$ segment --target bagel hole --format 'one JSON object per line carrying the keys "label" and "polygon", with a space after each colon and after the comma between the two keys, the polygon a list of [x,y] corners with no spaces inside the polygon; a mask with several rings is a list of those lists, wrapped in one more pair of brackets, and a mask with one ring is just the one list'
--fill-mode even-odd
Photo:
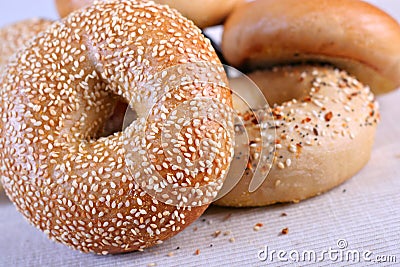
{"label": "bagel hole", "polygon": [[108,119],[107,119],[103,128],[99,133],[99,137],[106,137],[122,131],[124,130],[123,126],[127,126],[137,119],[137,114],[135,110],[130,107],[127,103],[119,99],[115,104],[113,112]]}
{"label": "bagel hole", "polygon": [[259,70],[252,73],[248,74],[249,78],[257,85],[268,102],[272,107],[294,99],[301,100],[307,97],[310,93],[312,86],[313,77],[309,74],[310,70],[310,66],[300,65],[295,65],[293,66],[284,66],[276,67],[271,69]]}
{"label": "bagel hole", "polygon": [[276,88],[272,86],[273,87],[269,86],[268,88],[260,88],[267,101],[272,107],[281,105],[285,102],[291,101],[291,100],[295,99],[299,100],[305,98],[308,94],[309,90],[304,89],[298,90],[289,89],[281,86]]}

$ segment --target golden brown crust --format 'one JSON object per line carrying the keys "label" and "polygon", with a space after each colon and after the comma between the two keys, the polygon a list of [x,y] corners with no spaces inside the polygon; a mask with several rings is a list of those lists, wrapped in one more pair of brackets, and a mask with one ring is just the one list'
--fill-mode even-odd
{"label": "golden brown crust", "polygon": [[184,16],[192,20],[198,27],[203,28],[215,25],[222,23],[225,19],[231,12],[238,3],[243,2],[240,0],[196,0],[192,1],[184,0],[156,0],[154,1],[162,4],[166,4],[176,9],[181,12]]}
{"label": "golden brown crust", "polygon": [[[217,205],[238,207],[261,206],[281,202],[296,202],[322,193],[340,184],[354,175],[368,162],[372,148],[377,122],[379,118],[378,107],[370,90],[355,79],[343,71],[335,70],[331,67],[305,66],[281,67],[249,74],[249,76],[261,89],[270,103],[280,103],[271,109],[276,123],[276,149],[271,170],[263,183],[255,192],[249,193],[249,186],[256,161],[250,161],[249,167],[237,186],[222,198],[216,201]],[[258,129],[258,125],[254,124],[247,128],[252,143],[255,147],[255,152],[260,144],[254,138],[253,132]],[[234,80],[229,84],[236,92],[247,91],[238,80]],[[258,158],[251,154],[251,159]],[[246,119],[252,121],[253,117]]]}
{"label": "golden brown crust", "polygon": [[64,18],[72,12],[76,10],[80,9],[93,3],[95,1],[93,0],[55,0],[55,4],[60,17]]}
{"label": "golden brown crust", "polygon": [[259,0],[247,3],[234,11],[225,24],[222,46],[224,55],[229,62],[235,66],[260,67],[306,61],[329,62],[352,73],[363,83],[370,86],[375,93],[380,93],[392,90],[400,85],[400,26],[397,21],[379,9],[367,3],[356,0],[307,0],[303,1],[291,0]]}
{"label": "golden brown crust", "polygon": [[[240,3],[244,0],[192,0],[191,1],[185,0],[154,0],[156,3],[169,5],[169,6],[178,10],[184,16],[193,21],[198,27],[203,28],[215,25],[222,23],[238,3]],[[73,11],[93,3],[94,0],[55,0],[57,9],[61,17],[65,17]]]}
{"label": "golden brown crust", "polygon": [[[6,26],[0,29],[0,83],[4,67],[10,59],[18,50],[23,48],[27,43],[32,38],[39,33],[43,31],[51,25],[52,21],[44,19],[35,18],[25,20]],[[3,188],[0,182],[0,190]]]}
{"label": "golden brown crust", "polygon": [[44,19],[34,18],[25,20],[6,26],[0,29],[0,73],[9,59],[17,50],[22,48],[31,39],[36,35],[41,32],[48,28],[52,23],[52,21]]}
{"label": "golden brown crust", "polygon": [[[213,112],[205,118],[201,117],[201,102],[192,100],[196,97],[215,101],[216,107],[231,106],[230,92],[223,87],[226,77],[214,50],[197,27],[170,8],[152,3],[132,0],[112,0],[99,2],[58,22],[31,42],[7,68],[0,92],[0,110],[3,118],[0,130],[0,146],[1,179],[7,194],[28,220],[51,238],[81,251],[103,254],[124,252],[141,249],[157,244],[179,232],[196,219],[206,208],[206,198],[210,199],[218,191],[211,184],[221,185],[229,163],[232,145],[223,130],[224,126],[229,128],[229,119],[221,113],[221,125],[213,121]],[[112,111],[117,96],[123,99],[137,112],[138,118],[123,131],[103,138],[93,138]],[[189,112],[189,123],[180,126],[173,120],[174,112]],[[198,61],[206,61],[209,67],[205,73],[197,72]],[[174,81],[172,74],[176,77],[179,86],[169,89],[163,81]],[[161,200],[148,194],[152,189],[161,195]],[[136,179],[150,178],[146,187]],[[185,75],[195,75],[199,81],[188,80]],[[202,154],[214,156],[204,163]],[[187,202],[190,196],[199,202]],[[169,127],[180,129],[175,134]],[[171,138],[175,138],[168,143],[163,138]]]}

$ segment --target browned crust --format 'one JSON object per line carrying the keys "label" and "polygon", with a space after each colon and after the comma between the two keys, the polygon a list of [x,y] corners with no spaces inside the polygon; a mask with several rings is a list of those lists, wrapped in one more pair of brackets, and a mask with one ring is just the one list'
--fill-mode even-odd
{"label": "browned crust", "polygon": [[[230,91],[221,85],[227,82],[223,69],[210,43],[192,23],[170,8],[152,3],[132,0],[104,0],[81,11],[75,12],[62,21],[54,23],[49,29],[30,42],[28,46],[18,53],[14,62],[7,67],[0,93],[0,109],[2,117],[0,130],[1,164],[0,176],[6,192],[21,213],[34,225],[43,231],[52,239],[78,250],[102,254],[127,252],[153,246],[175,235],[199,217],[208,206],[203,201],[194,206],[181,197],[182,207],[167,204],[144,191],[134,179],[159,174],[161,179],[149,183],[153,190],[159,188],[166,202],[173,198],[179,199],[178,192],[165,190],[161,185],[192,183],[191,190],[197,181],[201,185],[221,180],[229,164],[231,147],[219,125],[208,117],[181,128],[182,135],[167,143],[163,143],[160,137],[166,118],[182,103],[196,97],[204,97],[231,107]],[[98,139],[93,138],[112,111],[116,95],[136,109],[139,118],[123,131]],[[179,74],[170,67],[184,67],[199,61],[206,62],[210,68],[205,74],[209,79],[174,87],[167,94],[166,87],[158,84],[161,78]],[[215,155],[206,168],[189,169],[199,157],[201,163],[206,166],[199,154],[206,145]],[[172,161],[178,161],[179,150],[171,155],[163,152],[166,146],[176,145],[185,152],[183,164],[176,167]],[[205,196],[218,192],[211,188],[199,191]],[[210,141],[204,146],[199,142],[204,134]],[[201,73],[191,70],[196,79]],[[190,109],[199,108],[198,101]],[[127,156],[134,162],[128,166]]]}
{"label": "browned crust", "polygon": [[253,67],[292,62],[325,60],[347,70],[358,77],[362,82],[370,86],[377,93],[393,90],[400,85],[400,26],[397,21],[381,10],[367,3],[356,0],[307,0],[303,1],[289,0],[259,0],[243,5],[234,11],[225,24],[222,46],[224,55],[228,61],[235,66],[248,66]]}

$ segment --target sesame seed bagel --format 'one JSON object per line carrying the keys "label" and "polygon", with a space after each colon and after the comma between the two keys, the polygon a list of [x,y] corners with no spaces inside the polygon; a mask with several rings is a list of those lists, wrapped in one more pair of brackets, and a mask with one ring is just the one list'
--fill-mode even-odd
{"label": "sesame seed bagel", "polygon": [[[219,24],[226,18],[237,4],[242,2],[244,0],[221,0],[217,1],[213,0],[196,0],[192,1],[182,0],[155,0],[156,3],[169,5],[171,7],[176,9],[186,17],[192,20],[198,27],[203,28]],[[56,5],[58,12],[61,17],[65,17],[73,11],[89,5],[95,1],[93,0],[55,0]]]}
{"label": "sesame seed bagel", "polygon": [[12,55],[17,52],[17,50],[22,48],[26,43],[36,35],[46,29],[51,25],[52,21],[45,19],[34,18],[17,22],[13,24],[4,27],[0,29],[0,72],[1,74],[4,67]]}
{"label": "sesame seed bagel", "polygon": [[[250,140],[254,148],[246,172],[235,188],[222,198],[217,200],[215,204],[225,206],[243,207],[268,205],[279,202],[296,202],[322,193],[344,182],[360,170],[369,160],[377,124],[379,118],[378,107],[370,90],[345,72],[328,66],[319,66],[301,65],[297,66],[276,67],[271,70],[265,70],[252,73],[248,76],[258,85],[270,103],[277,103],[271,108],[276,127],[275,152],[270,172],[262,184],[256,191],[249,193],[249,187],[258,158],[256,154],[261,150],[260,143],[255,137],[255,132],[261,127],[257,124],[246,124]],[[243,91],[249,95],[247,88],[243,86],[243,81],[239,79],[232,79],[230,86],[241,95]],[[246,121],[253,121],[254,117],[246,115],[246,111],[237,107],[234,99],[234,107],[240,111]],[[230,170],[233,174],[236,170]]]}
{"label": "sesame seed bagel", "polygon": [[[51,25],[52,21],[44,19],[33,18],[25,20],[6,26],[0,29],[0,83],[4,67],[13,55],[18,49],[22,49],[24,45],[37,34],[43,31]],[[0,182],[0,190],[3,188]]]}
{"label": "sesame seed bagel", "polygon": [[[221,187],[232,153],[232,144],[227,135],[233,127],[229,113],[223,111],[231,106],[231,92],[225,87],[226,79],[224,71],[212,47],[194,24],[166,6],[132,0],[111,0],[100,2],[72,14],[63,20],[55,23],[45,32],[32,41],[7,68],[0,91],[2,122],[0,130],[0,146],[1,180],[8,196],[28,220],[52,239],[84,252],[92,252],[100,254],[128,252],[149,247],[175,235],[200,216]],[[96,136],[111,115],[116,102],[122,100],[137,113],[137,118],[121,131],[105,137]]]}
{"label": "sesame seed bagel", "polygon": [[368,3],[356,0],[306,0],[302,1],[292,0],[257,0],[245,4],[234,10],[225,23],[225,28],[222,41],[222,51],[227,61],[234,66],[253,70],[260,67],[290,64],[297,62],[323,62],[330,63],[353,74],[363,83],[370,86],[374,93],[385,93],[400,86],[400,26],[398,22],[383,11]]}

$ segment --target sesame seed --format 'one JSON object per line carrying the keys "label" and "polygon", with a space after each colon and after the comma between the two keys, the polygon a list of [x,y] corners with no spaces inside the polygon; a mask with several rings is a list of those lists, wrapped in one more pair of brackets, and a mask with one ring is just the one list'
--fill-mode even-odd
{"label": "sesame seed", "polygon": [[[106,2],[98,1],[92,6],[73,13],[62,21],[46,25],[47,30],[37,36],[16,55],[16,63],[6,70],[8,76],[0,95],[3,100],[0,106],[2,117],[2,128],[7,129],[7,135],[0,131],[0,145],[5,158],[0,159],[5,167],[0,173],[10,192],[10,197],[20,209],[31,223],[44,231],[52,238],[81,251],[102,254],[142,250],[176,234],[196,219],[187,203],[208,204],[221,184],[230,162],[229,157],[232,146],[218,128],[205,127],[209,122],[201,119],[202,105],[195,101],[193,117],[198,117],[192,122],[189,117],[176,126],[180,113],[171,109],[206,93],[218,103],[215,108],[221,121],[230,116],[222,109],[227,89],[217,84],[227,82],[223,69],[211,65],[219,62],[211,46],[193,24],[166,6],[132,0],[111,0]],[[186,66],[180,66],[180,62],[191,62],[201,60],[208,63],[203,67],[210,75],[205,76],[212,85],[198,83],[179,89],[173,88],[166,94],[162,85],[144,87],[145,82],[171,77],[168,67],[175,66],[181,69],[181,76],[187,75]],[[113,98],[123,98],[140,115],[123,130],[97,138],[117,107]],[[216,187],[197,188],[201,193],[193,196],[177,189],[171,190],[166,180],[167,175],[173,186],[182,181],[186,187],[206,176]],[[207,157],[206,151],[214,151],[215,156],[207,167],[211,171],[197,169],[196,161],[199,154]],[[169,123],[179,131],[188,129],[190,140],[165,131]],[[150,190],[167,197],[163,202],[144,191],[151,181]],[[160,132],[170,139],[176,138],[177,151],[172,151],[173,142],[161,142]],[[207,149],[203,151],[201,140],[204,134],[211,141]],[[34,32],[32,23],[28,24],[28,32]],[[178,197],[182,207],[171,205],[177,202]],[[23,143],[26,148],[16,151]],[[143,132],[145,138],[141,139],[138,134]],[[146,119],[140,116],[148,112]],[[29,197],[36,200],[24,201]],[[165,95],[161,100],[155,97]],[[183,163],[176,168],[176,162]],[[148,111],[145,107],[155,107]],[[156,72],[163,68],[162,74]],[[25,168],[26,174],[20,175]],[[129,146],[133,151],[125,150]]]}

